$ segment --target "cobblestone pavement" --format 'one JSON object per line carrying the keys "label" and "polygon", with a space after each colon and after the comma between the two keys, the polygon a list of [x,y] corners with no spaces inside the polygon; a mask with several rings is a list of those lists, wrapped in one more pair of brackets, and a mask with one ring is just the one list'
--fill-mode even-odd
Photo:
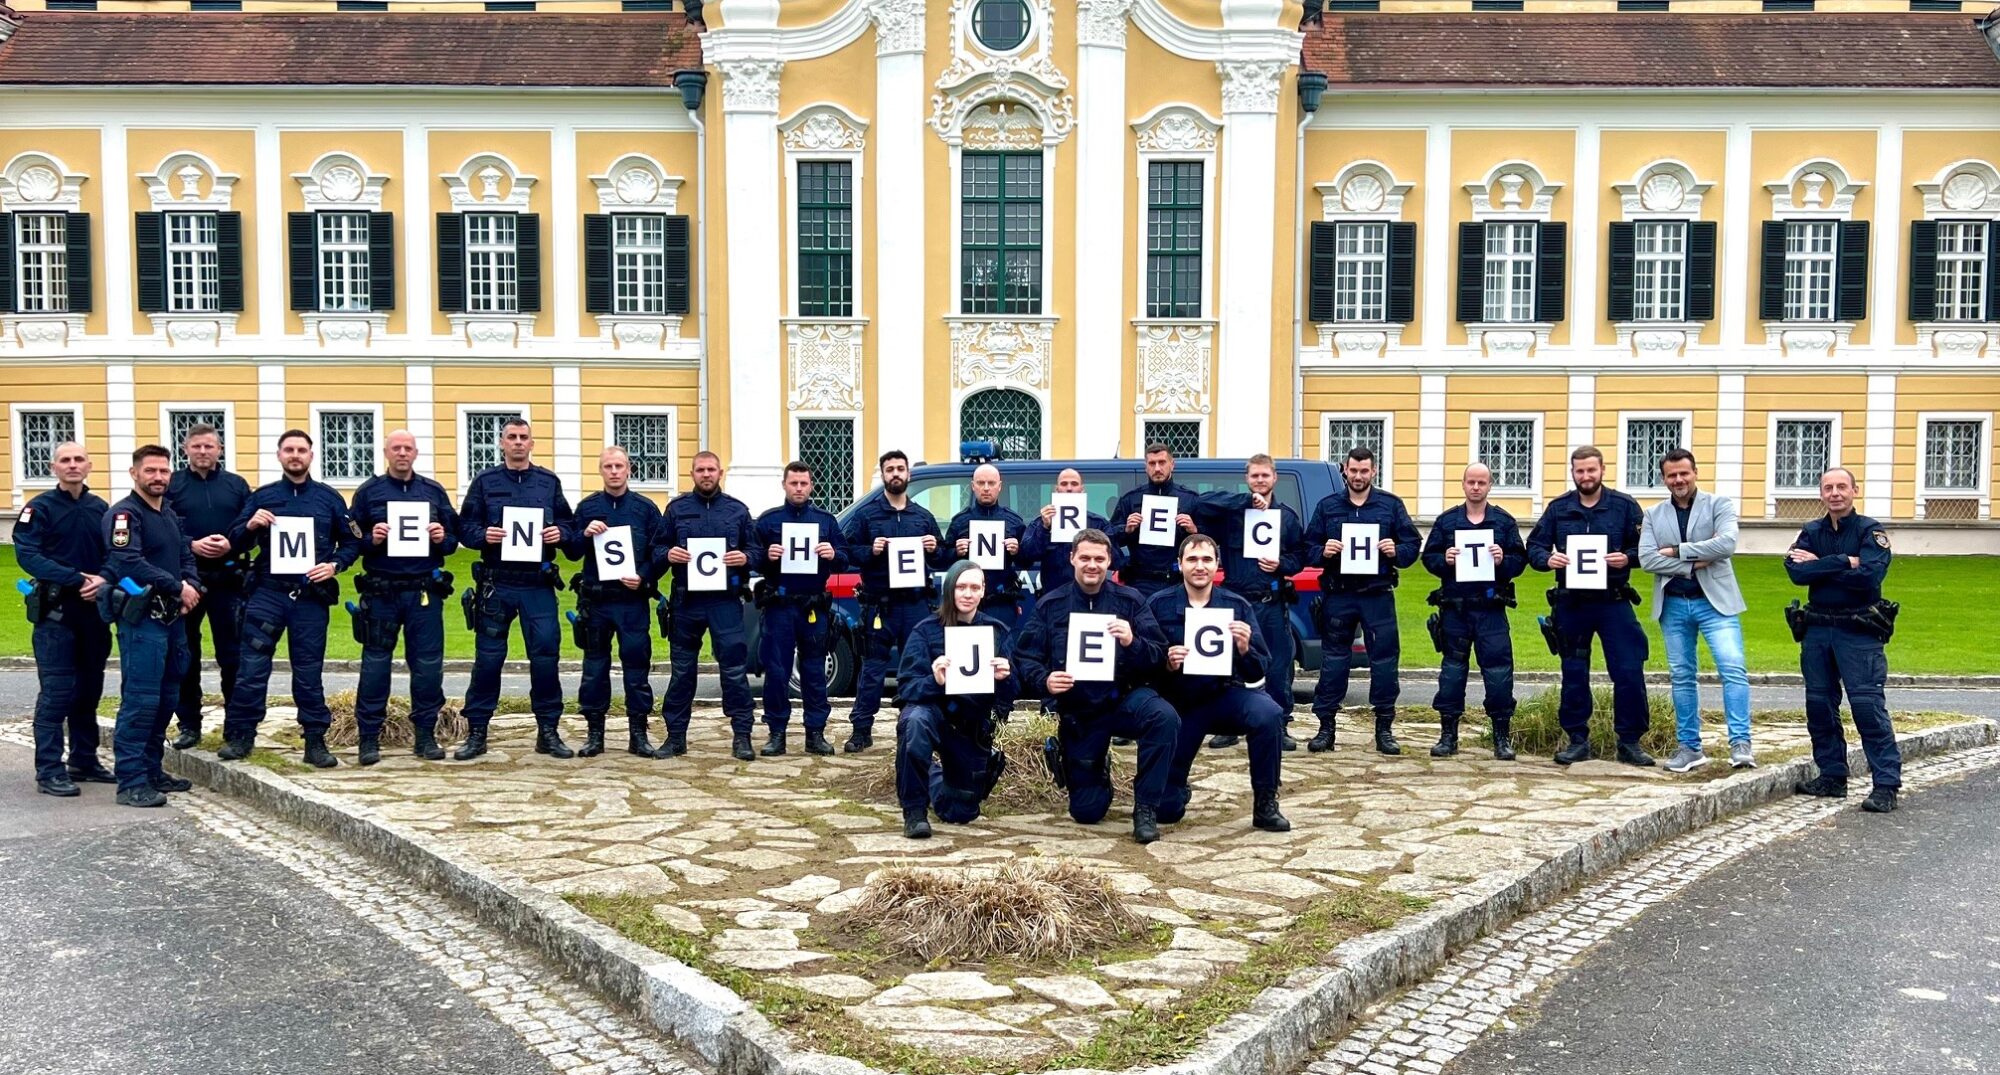
{"label": "cobblestone pavement", "polygon": [[[399,752],[364,770],[345,751],[341,767],[323,771],[284,766],[287,779],[343,798],[357,812],[425,833],[448,853],[493,867],[552,893],[633,896],[649,901],[659,921],[704,945],[712,962],[840,1001],[853,1021],[892,1042],[995,1063],[1027,1064],[1089,1039],[1132,1010],[1169,1003],[1247,958],[1314,903],[1342,890],[1374,890],[1430,898],[1447,897],[1495,874],[1519,872],[1731,772],[1716,763],[1685,777],[1598,760],[1563,770],[1544,757],[1500,764],[1478,749],[1441,761],[1424,754],[1436,726],[1408,725],[1409,754],[1389,759],[1364,749],[1360,725],[1343,726],[1339,752],[1287,754],[1284,807],[1295,827],[1283,835],[1250,829],[1250,790],[1242,751],[1202,751],[1193,777],[1198,795],[1185,820],[1147,848],[1131,842],[1122,807],[1099,827],[1080,827],[1049,806],[989,815],[968,826],[942,825],[930,841],[906,841],[887,778],[892,750],[885,743],[866,755],[733,760],[719,712],[699,707],[684,759],[640,759],[616,749],[596,759],[560,761],[532,754],[532,720],[502,717],[493,726],[493,751],[472,764],[426,763]],[[1008,973],[989,968],[925,968],[837,942],[838,927],[875,869],[908,863],[972,872],[1007,859],[1058,854],[1099,868],[1156,929],[1143,950],[1093,965]],[[1759,725],[1758,747],[1768,761],[1803,749],[1802,725]],[[280,730],[291,715],[275,708],[266,729]]]}
{"label": "cobblestone pavement", "polygon": [[[1643,913],[1739,857],[1854,807],[1854,800],[1793,798],[1744,813],[1670,841],[1563,900],[1467,947],[1424,983],[1374,1008],[1348,1035],[1306,1068],[1310,1075],[1438,1075],[1495,1026],[1514,1027],[1510,1015],[1596,943],[1621,930]],[[1905,790],[1917,792],[2000,764],[2000,747],[1989,747],[1913,764],[1905,770]],[[1688,1012],[1697,1023],[1715,1013]]]}

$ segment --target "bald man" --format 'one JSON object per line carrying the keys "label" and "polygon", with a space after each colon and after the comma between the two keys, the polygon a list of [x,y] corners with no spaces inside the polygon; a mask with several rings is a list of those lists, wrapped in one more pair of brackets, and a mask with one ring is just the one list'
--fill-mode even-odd
{"label": "bald man", "polygon": [[[1069,542],[1052,541],[1055,509],[1052,503],[1042,507],[1038,516],[1029,522],[1022,539],[1018,559],[1023,567],[1037,571],[1039,575],[1038,593],[1069,584],[1072,578]],[[1087,491],[1080,473],[1073,468],[1064,468],[1058,474],[1054,489],[1056,493],[1079,494]],[[1083,528],[1109,532],[1106,516],[1087,511]],[[1115,572],[1124,565],[1123,551],[1114,545],[1111,569]]]}
{"label": "bald man", "polygon": [[[1462,474],[1463,503],[1439,515],[1421,552],[1423,565],[1442,582],[1427,600],[1438,610],[1428,619],[1431,635],[1442,656],[1437,692],[1432,704],[1442,719],[1440,739],[1430,750],[1435,757],[1456,755],[1471,658],[1476,650],[1485,689],[1484,707],[1492,726],[1495,759],[1512,761],[1511,720],[1515,707],[1511,638],[1506,610],[1515,604],[1513,581],[1528,567],[1524,544],[1516,521],[1505,509],[1487,503],[1492,482],[1490,468],[1475,461]],[[1465,530],[1490,532],[1486,544],[1461,546],[1457,534]],[[1481,574],[1479,559],[1491,563],[1491,580],[1460,580],[1462,562],[1466,573]]]}
{"label": "bald man", "polygon": [[[1020,556],[1026,524],[1021,515],[1000,503],[1003,483],[999,468],[990,463],[977,466],[971,480],[972,502],[951,519],[945,535],[945,545],[957,559],[971,559],[984,569],[985,593],[979,609],[1013,631],[1020,619],[1020,603],[1026,592],[1019,572]],[[1005,694],[995,694],[994,714],[1003,720],[1013,707]]]}
{"label": "bald man", "polygon": [[93,605],[105,583],[102,520],[109,506],[85,484],[93,466],[86,450],[77,442],[63,442],[53,450],[50,468],[58,486],[37,496],[19,511],[13,535],[18,563],[33,581],[27,602],[39,688],[33,712],[34,761],[39,792],[58,797],[78,797],[77,782],[116,783],[97,755],[100,739],[96,710],[102,695],[105,667],[111,651],[110,629]]}
{"label": "bald man", "polygon": [[386,717],[392,664],[398,632],[404,636],[405,658],[411,681],[413,754],[427,760],[443,760],[444,752],[435,739],[435,725],[443,701],[444,607],[453,590],[453,578],[443,569],[444,559],[458,548],[456,512],[443,485],[415,472],[419,451],[415,435],[401,428],[390,433],[385,443],[386,472],[365,481],[355,493],[349,515],[364,547],[363,572],[356,580],[359,602],[351,608],[356,638],[363,648],[356,704],[360,764],[371,765],[379,761],[379,736]]}

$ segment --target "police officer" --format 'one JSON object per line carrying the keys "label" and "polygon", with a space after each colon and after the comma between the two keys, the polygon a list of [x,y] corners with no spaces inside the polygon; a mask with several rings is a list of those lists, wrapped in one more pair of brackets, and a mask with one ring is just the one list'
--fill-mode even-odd
{"label": "police officer", "polygon": [[[1068,584],[1072,576],[1069,542],[1054,542],[1052,536],[1056,508],[1050,504],[1043,506],[1035,518],[1028,520],[1020,543],[1019,563],[1038,571],[1038,593]],[[1086,490],[1079,472],[1073,468],[1063,468],[1057,476],[1054,491],[1058,493],[1083,494]],[[1105,516],[1093,512],[1087,512],[1081,528],[1111,532]],[[1125,560],[1123,550],[1114,545],[1112,568],[1114,572],[1122,570]]]}
{"label": "police officer", "polygon": [[[1253,802],[1252,826],[1263,831],[1284,832],[1291,829],[1278,804],[1285,711],[1267,693],[1245,686],[1267,676],[1269,657],[1252,603],[1241,594],[1213,585],[1219,561],[1217,541],[1200,532],[1182,540],[1178,560],[1181,584],[1155,594],[1148,605],[1166,641],[1165,670],[1156,678],[1161,692],[1179,715],[1178,739],[1158,817],[1165,824],[1180,821],[1192,797],[1187,778],[1203,737],[1212,730],[1247,738]],[[1226,632],[1205,628],[1189,634],[1188,621],[1190,609],[1226,609],[1231,617]],[[1208,655],[1227,651],[1231,665],[1226,675],[1186,671],[1188,657],[1198,651]]]}
{"label": "police officer", "polygon": [[[330,608],[340,600],[336,573],[349,567],[361,554],[360,535],[339,492],[310,477],[314,442],[304,430],[292,429],[280,435],[277,456],[284,476],[255,490],[229,531],[233,548],[239,553],[260,549],[242,612],[242,654],[238,681],[226,707],[223,744],[216,756],[223,761],[241,760],[252,752],[257,727],[265,715],[272,665],[279,640],[288,634],[293,694],[304,733],[306,763],[323,769],[339,764],[324,743],[331,719],[323,688],[322,671]],[[274,562],[280,553],[307,555],[315,562],[305,573],[275,573]],[[277,532],[278,518],[309,520],[308,540]]]}
{"label": "police officer", "polygon": [[197,560],[175,514],[163,502],[172,474],[169,452],[156,444],[135,450],[131,472],[133,492],[113,505],[103,518],[101,535],[108,552],[99,600],[100,615],[116,625],[121,663],[120,703],[113,736],[118,804],[137,807],[164,807],[166,791],[189,791],[192,782],[167,775],[162,768],[165,726],[172,715],[189,656],[186,634],[176,622],[201,600]]}
{"label": "police officer", "polygon": [[[13,536],[18,563],[33,581],[27,600],[39,686],[33,721],[35,776],[40,793],[67,798],[81,794],[75,782],[116,783],[97,756],[100,737],[96,714],[111,646],[110,630],[94,606],[105,583],[103,521],[108,506],[85,485],[93,465],[87,451],[75,441],[55,446],[51,467],[58,486],[35,497],[19,512]],[[67,731],[68,763],[63,755]]]}
{"label": "police officer", "polygon": [[191,537],[204,592],[203,599],[183,620],[189,643],[189,668],[180,686],[177,713],[178,734],[171,744],[177,750],[191,749],[199,742],[203,723],[201,679],[203,622],[208,624],[224,704],[233,693],[240,656],[239,610],[247,574],[245,558],[236,554],[227,536],[252,491],[245,479],[221,466],[221,438],[214,427],[202,422],[189,428],[182,445],[188,465],[175,472],[166,499]]}
{"label": "police officer", "polygon": [[[1369,701],[1375,717],[1375,750],[1388,756],[1402,753],[1392,729],[1399,688],[1400,639],[1394,595],[1401,569],[1411,566],[1419,555],[1422,541],[1400,497],[1375,487],[1375,457],[1369,448],[1357,446],[1348,451],[1342,471],[1347,488],[1321,499],[1304,534],[1307,552],[1321,567],[1319,620],[1322,646],[1321,669],[1313,706],[1320,728],[1307,747],[1315,752],[1334,749],[1335,719],[1348,691],[1353,640],[1358,628],[1364,637],[1370,665]],[[1352,523],[1378,526],[1378,570],[1374,573],[1342,574],[1342,557],[1350,553],[1342,539],[1344,525]]]}
{"label": "police officer", "polygon": [[[1585,445],[1571,452],[1571,472],[1575,488],[1552,501],[1526,541],[1529,563],[1538,570],[1561,571],[1549,594],[1551,631],[1560,658],[1561,680],[1558,720],[1571,741],[1553,757],[1558,764],[1567,765],[1589,759],[1588,722],[1594,706],[1589,680],[1591,639],[1596,636],[1603,648],[1605,665],[1612,682],[1618,761],[1650,767],[1655,760],[1638,745],[1650,722],[1643,672],[1649,642],[1632,609],[1639,597],[1629,584],[1630,571],[1636,565],[1644,512],[1633,498],[1603,485],[1604,463],[1599,449]],[[1609,544],[1603,567],[1607,583],[1603,590],[1573,587],[1568,539],[1580,535],[1605,535]]]}
{"label": "police officer", "polygon": [[[1004,770],[1006,755],[993,747],[994,717],[1017,691],[1012,675],[1010,627],[983,610],[986,572],[968,560],[954,564],[945,577],[937,613],[920,621],[903,645],[897,698],[901,708],[897,724],[896,781],[906,837],[919,840],[931,836],[928,813],[934,809],[941,820],[954,824],[972,823]],[[946,630],[961,626],[984,626],[992,628],[995,652],[983,655],[991,665],[995,687],[992,694],[950,694],[947,689],[948,665]]]}
{"label": "police officer", "polygon": [[1172,480],[1176,462],[1171,450],[1164,442],[1147,445],[1145,458],[1148,481],[1122,494],[1112,512],[1117,540],[1125,553],[1126,563],[1119,576],[1123,584],[1147,597],[1176,583],[1174,544],[1154,545],[1142,543],[1143,526],[1141,512],[1146,496],[1173,497],[1178,501],[1174,521],[1176,538],[1195,532],[1197,525],[1193,515],[1199,508],[1200,494]]}
{"label": "police officer", "polygon": [[970,558],[976,550],[972,549],[971,522],[1000,522],[1004,528],[1001,552],[1003,565],[1000,569],[984,571],[985,611],[1011,629],[1019,622],[1021,598],[1025,595],[1018,581],[1017,563],[1027,525],[1019,514],[1000,503],[1003,480],[998,467],[989,463],[978,466],[971,479],[972,502],[953,517],[944,535],[944,544],[958,559]]}
{"label": "police officer", "polygon": [[[385,440],[386,473],[365,480],[355,493],[349,514],[362,536],[364,573],[356,579],[359,602],[351,609],[362,658],[355,708],[359,738],[358,759],[363,766],[379,762],[379,735],[385,721],[397,633],[402,632],[411,685],[412,754],[428,760],[443,760],[444,752],[435,739],[435,725],[444,700],[442,681],[445,643],[444,607],[453,590],[451,575],[443,570],[445,559],[458,548],[458,516],[443,485],[414,471],[419,451],[413,433],[398,429]],[[391,555],[392,539],[418,539],[424,544],[422,555]],[[406,506],[422,504],[424,516],[418,520]]]}
{"label": "police officer", "polygon": [[[626,449],[614,445],[601,450],[598,467],[604,488],[584,498],[576,507],[575,522],[580,534],[569,554],[585,564],[572,582],[579,595],[575,633],[584,657],[577,703],[587,722],[587,736],[579,753],[587,758],[603,753],[606,718],[611,698],[611,647],[615,640],[623,676],[629,753],[650,758],[655,753],[647,730],[655,699],[650,681],[652,618],[648,598],[657,595],[658,570],[651,546],[660,525],[661,512],[649,497],[629,489],[630,463]],[[626,558],[619,575],[603,578],[595,553],[595,538],[613,527],[630,527],[631,540],[618,554]]]}
{"label": "police officer", "polygon": [[1801,669],[1805,680],[1807,721],[1818,776],[1794,785],[1798,794],[1839,798],[1847,795],[1847,747],[1838,716],[1843,687],[1874,783],[1862,809],[1881,814],[1895,810],[1901,781],[1901,757],[1883,695],[1887,669],[1884,644],[1892,633],[1897,605],[1882,599],[1881,587],[1891,563],[1890,538],[1878,522],[1853,510],[1858,488],[1851,472],[1837,466],[1820,475],[1820,498],[1827,514],[1804,527],[1786,555],[1786,570],[1793,584],[1809,587],[1806,607],[1787,611],[1802,646]]}
{"label": "police officer", "polygon": [[[1431,632],[1442,656],[1437,689],[1432,704],[1441,717],[1441,735],[1430,751],[1436,758],[1456,755],[1471,660],[1476,648],[1484,689],[1483,705],[1492,727],[1495,759],[1514,760],[1510,723],[1516,706],[1513,685],[1513,656],[1507,609],[1515,605],[1513,581],[1527,568],[1526,551],[1515,519],[1504,509],[1488,502],[1492,474],[1485,464],[1474,462],[1463,470],[1461,483],[1465,501],[1438,516],[1423,548],[1422,558],[1425,568],[1441,580],[1428,602],[1439,610],[1430,617]],[[1493,581],[1457,581],[1461,556],[1485,558],[1492,566]],[[1490,544],[1461,550],[1455,536],[1462,530],[1492,531]]]}
{"label": "police officer", "polygon": [[[658,757],[681,755],[686,751],[686,733],[697,683],[699,655],[704,633],[708,636],[720,674],[724,712],[732,727],[732,755],[743,762],[752,760],[751,734],[755,705],[747,682],[747,647],[742,602],[752,552],[758,548],[751,515],[746,505],[721,490],[723,472],[718,455],[704,450],[694,457],[691,473],[694,488],[669,502],[656,535],[656,556],[673,566],[669,636],[672,672],[663,708],[668,738]],[[720,561],[724,578],[722,589],[695,591],[690,583],[692,573],[714,574],[712,563],[698,563],[687,542],[695,538],[723,539],[725,551]]]}
{"label": "police officer", "polygon": [[[1166,640],[1139,592],[1110,580],[1111,539],[1101,531],[1085,530],[1072,542],[1072,583],[1041,594],[1015,640],[1014,663],[1023,693],[1052,697],[1058,717],[1058,734],[1045,747],[1053,778],[1068,790],[1068,812],[1077,823],[1094,824],[1106,815],[1112,796],[1107,754],[1114,735],[1137,740],[1137,772],[1134,782],[1133,835],[1142,845],[1159,839],[1159,816],[1179,734],[1179,716],[1149,683],[1165,661]],[[1111,680],[1079,681],[1068,667],[1070,619],[1077,612],[1111,616],[1104,633],[1080,636],[1079,653],[1109,650],[1114,671]]]}
{"label": "police officer", "polygon": [[[1302,523],[1294,509],[1276,499],[1277,474],[1273,457],[1259,452],[1246,462],[1246,493],[1215,492],[1203,498],[1198,519],[1206,534],[1218,536],[1224,587],[1249,604],[1259,634],[1268,651],[1264,667],[1264,688],[1289,724],[1293,708],[1292,688],[1296,657],[1289,612],[1297,597],[1291,579],[1302,567],[1304,544]],[[1247,510],[1279,510],[1279,523],[1259,537],[1275,537],[1278,547],[1276,557],[1250,557],[1245,555]],[[1226,748],[1238,742],[1235,734],[1218,734],[1208,742],[1211,748]],[[1283,750],[1296,750],[1296,743],[1281,728],[1280,743]]]}
{"label": "police officer", "polygon": [[[806,752],[822,756],[835,752],[823,733],[831,712],[827,694],[827,655],[832,606],[826,587],[830,575],[848,569],[837,518],[812,503],[814,476],[806,462],[792,461],[783,472],[784,503],[763,513],[755,522],[756,545],[765,551],[757,566],[763,579],[756,596],[761,615],[760,658],[764,673],[762,694],[768,737],[759,754],[769,756],[784,755],[791,708],[788,683],[795,665],[799,678]],[[791,531],[802,547],[788,551],[785,527],[811,527],[811,532]]]}
{"label": "police officer", "polygon": [[[553,562],[559,550],[574,539],[575,529],[571,507],[556,474],[531,462],[535,440],[529,420],[517,416],[505,420],[501,433],[502,464],[485,470],[471,481],[459,510],[460,543],[481,555],[473,570],[473,586],[462,600],[476,634],[475,659],[463,709],[468,726],[467,739],[452,756],[464,762],[487,753],[488,727],[498,702],[509,628],[518,616],[529,662],[531,707],[537,723],[536,752],[564,760],[575,756],[559,735],[559,723],[565,704],[559,670],[560,636],[555,590],[561,578]],[[541,545],[540,562],[509,561],[503,555],[510,540],[529,545],[538,534]],[[539,518],[540,531],[518,525],[512,534],[504,527],[507,508],[532,510]]]}
{"label": "police officer", "polygon": [[925,615],[930,586],[890,588],[889,539],[893,537],[921,537],[927,568],[938,566],[941,544],[937,520],[926,508],[907,499],[909,466],[906,454],[894,448],[880,456],[881,495],[868,497],[854,508],[843,528],[848,559],[861,573],[859,597],[863,622],[864,653],[850,717],[852,731],[842,750],[857,754],[872,745],[872,731],[886,677],[896,668],[895,652]]}

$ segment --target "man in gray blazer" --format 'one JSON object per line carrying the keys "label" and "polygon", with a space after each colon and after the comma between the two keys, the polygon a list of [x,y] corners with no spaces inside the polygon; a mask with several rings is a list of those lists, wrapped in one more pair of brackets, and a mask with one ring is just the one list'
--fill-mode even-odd
{"label": "man in gray blazer", "polygon": [[1655,576],[1652,610],[1661,627],[1669,665],[1679,747],[1665,766],[1671,772],[1687,772],[1705,763],[1701,737],[1697,636],[1705,639],[1720,674],[1732,768],[1755,767],[1750,738],[1750,699],[1743,634],[1739,617],[1746,607],[1730,561],[1737,543],[1738,513],[1733,501],[1699,489],[1697,464],[1692,452],[1678,448],[1666,452],[1661,464],[1663,479],[1672,496],[1646,511],[1640,537],[1640,565]]}

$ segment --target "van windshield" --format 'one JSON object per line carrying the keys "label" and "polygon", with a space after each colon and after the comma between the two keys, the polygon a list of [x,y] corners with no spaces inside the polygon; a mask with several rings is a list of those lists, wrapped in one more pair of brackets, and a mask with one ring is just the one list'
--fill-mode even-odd
{"label": "van windshield", "polygon": [[[1050,501],[1059,467],[1024,463],[1002,466],[1003,480],[1001,503],[1030,523]],[[971,502],[970,474],[913,476],[909,491],[910,498],[934,514],[941,530],[948,527],[951,519]],[[1090,511],[1108,517],[1119,496],[1142,479],[1142,472],[1135,468],[1129,472],[1094,473],[1085,477],[1085,490]],[[844,522],[854,508],[850,508],[840,516]]]}

